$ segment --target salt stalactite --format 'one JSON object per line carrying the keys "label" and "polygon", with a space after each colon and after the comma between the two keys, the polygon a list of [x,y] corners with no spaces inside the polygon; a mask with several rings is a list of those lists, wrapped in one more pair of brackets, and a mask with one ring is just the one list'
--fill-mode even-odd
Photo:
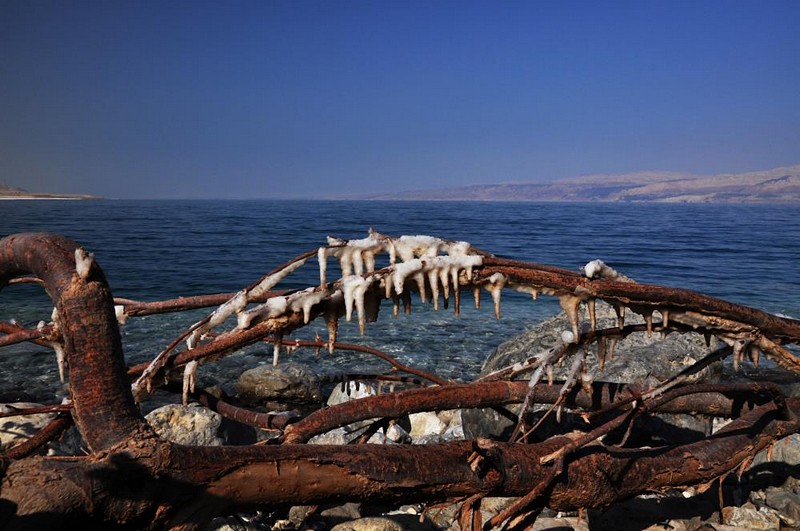
{"label": "salt stalactite", "polygon": [[188,405],[189,394],[195,392],[196,376],[198,364],[197,360],[194,360],[187,363],[184,368],[182,392],[182,401],[183,405]]}
{"label": "salt stalactite", "polygon": [[[434,304],[434,309],[438,309],[439,286],[441,282],[445,296],[445,301],[449,300],[450,284],[452,279],[454,289],[459,285],[459,276],[461,271],[464,271],[468,279],[472,279],[472,274],[473,268],[482,264],[482,257],[478,256],[455,255],[453,256],[438,256],[431,258],[419,259],[415,259],[408,263],[415,263],[416,260],[421,260],[422,266],[422,271],[426,274],[428,282],[431,288],[432,296]],[[460,250],[464,247],[456,247]],[[421,298],[425,303],[425,297]]]}
{"label": "salt stalactite", "polygon": [[761,352],[755,343],[750,343],[747,349],[748,357],[755,368],[759,367],[760,356]]}
{"label": "salt stalactite", "polygon": [[558,297],[560,305],[565,312],[571,324],[576,343],[580,335],[580,329],[579,310],[581,299],[571,294],[563,294]]}
{"label": "salt stalactite", "polygon": [[405,315],[410,315],[412,310],[412,302],[410,293],[405,292],[400,295],[403,303],[404,311]]}
{"label": "salt stalactite", "polygon": [[744,362],[746,350],[748,349],[749,345],[745,341],[737,339],[725,337],[720,337],[723,341],[733,348],[733,356],[732,354],[734,371],[738,372],[740,364]]}
{"label": "salt stalactite", "polygon": [[605,364],[606,354],[607,352],[606,339],[602,336],[598,338],[597,345],[598,366],[601,371],[604,370]]}
{"label": "salt stalactite", "polygon": [[283,339],[283,335],[284,334],[280,333],[276,335],[273,346],[273,366],[276,367],[279,365],[279,357]]}
{"label": "salt stalactite", "polygon": [[119,326],[123,326],[126,324],[128,316],[125,312],[125,309],[123,305],[114,305],[115,312],[115,316]]}
{"label": "salt stalactite", "polygon": [[400,296],[393,292],[391,296],[392,300],[392,309],[393,317],[397,317],[399,316],[400,304]]}
{"label": "salt stalactite", "polygon": [[[404,283],[409,277],[415,282],[422,302],[426,304],[428,297],[428,284],[432,292],[435,308],[438,309],[440,292],[444,293],[445,307],[449,305],[451,282],[454,289],[459,285],[459,275],[462,270],[466,273],[467,279],[471,281],[473,268],[482,264],[482,257],[468,254],[473,250],[470,243],[462,241],[451,242],[425,235],[407,235],[392,239],[375,231],[370,228],[369,237],[359,240],[344,240],[328,236],[329,246],[318,249],[318,259],[320,266],[320,284],[324,285],[326,281],[327,256],[335,256],[339,258],[344,278],[373,272],[375,265],[375,255],[382,251],[388,251],[392,268],[382,280],[386,298],[393,298],[392,287],[395,295],[404,295]],[[448,256],[439,256],[439,252],[446,252]],[[395,298],[395,309],[399,306]],[[406,312],[410,307],[405,303]],[[404,303],[408,300],[403,296]]]}
{"label": "salt stalactite", "polygon": [[364,299],[364,314],[366,322],[374,322],[377,320],[382,299],[375,293],[367,289]]}
{"label": "salt stalactite", "polygon": [[318,260],[320,267],[320,285],[324,285],[326,281],[325,275],[327,267],[327,256],[338,257],[343,277],[375,272],[375,256],[382,251],[387,250],[392,254],[393,245],[390,239],[370,228],[368,238],[353,240],[344,240],[328,236],[329,247],[320,248],[318,252]]}
{"label": "salt stalactite", "polygon": [[[402,294],[404,291],[404,286],[406,278],[420,274],[423,268],[423,262],[419,259],[412,259],[412,260],[400,263],[393,266],[392,280],[396,294]],[[423,288],[420,295],[424,294],[424,277],[423,279]],[[419,284],[418,279],[417,282]]]}
{"label": "salt stalactite", "polygon": [[525,293],[530,295],[532,300],[537,300],[539,292],[538,288],[528,285],[509,282],[508,287],[516,291],[521,293]]}
{"label": "salt stalactite", "polygon": [[666,330],[669,326],[670,312],[668,308],[663,308],[659,310],[661,315],[662,321],[662,327]]}
{"label": "salt stalactite", "polygon": [[617,318],[617,325],[620,330],[624,329],[626,307],[622,305],[616,304],[612,304]]}
{"label": "salt stalactite", "polygon": [[384,298],[389,299],[395,295],[393,287],[393,273],[390,269],[388,272],[384,274],[380,281],[379,285],[384,288]]}
{"label": "salt stalactite", "polygon": [[374,277],[363,277],[356,275],[351,275],[346,277],[342,278],[342,292],[344,296],[345,308],[345,315],[348,323],[351,319],[354,305],[358,316],[360,334],[364,335],[366,323],[365,302],[364,300],[366,291],[373,283]]}
{"label": "salt stalactite", "polygon": [[319,290],[312,287],[295,293],[287,297],[287,303],[290,310],[294,312],[303,311],[304,323],[308,324],[310,320],[311,308],[323,301],[327,294],[326,290]]}
{"label": "salt stalactite", "polygon": [[78,275],[82,280],[86,281],[88,280],[91,267],[94,261],[94,254],[88,252],[82,248],[80,247],[75,249],[74,254],[76,271]]}
{"label": "salt stalactite", "polygon": [[56,341],[52,341],[47,344],[55,351],[60,381],[63,384],[65,381],[66,364],[67,366],[66,356],[64,346],[60,342]]}
{"label": "salt stalactite", "polygon": [[268,298],[264,303],[249,310],[240,312],[237,316],[237,328],[241,330],[249,328],[256,321],[277,317],[283,315],[286,311],[288,306],[286,297],[280,296]]}
{"label": "salt stalactite", "polygon": [[589,298],[586,302],[587,311],[589,316],[590,324],[590,329],[592,332],[596,331],[597,322],[596,313],[596,302],[594,298]]}
{"label": "salt stalactite", "polygon": [[328,350],[330,354],[333,354],[336,340],[337,339],[338,323],[338,318],[339,318],[337,310],[329,305],[324,314],[325,318],[328,335]]}
{"label": "salt stalactite", "polygon": [[319,267],[320,287],[324,287],[326,285],[327,263],[327,247],[320,247],[318,250],[318,263]]}
{"label": "salt stalactite", "polygon": [[502,290],[508,280],[506,276],[500,273],[495,273],[488,278],[488,283],[484,286],[486,290],[490,292],[493,300],[495,316],[497,319],[501,319],[501,310],[500,306]]}
{"label": "salt stalactite", "polygon": [[581,268],[582,271],[585,276],[590,279],[599,279],[633,283],[634,281],[628,277],[620,273],[604,263],[602,260],[597,259],[587,263],[586,265]]}
{"label": "salt stalactite", "polygon": [[580,373],[580,382],[583,390],[587,395],[591,396],[593,391],[592,389],[592,385],[594,381],[594,375],[590,373],[584,371]]}
{"label": "salt stalactite", "polygon": [[618,342],[618,336],[613,336],[610,340],[609,350],[608,348],[609,359],[613,361],[614,359],[615,349]]}
{"label": "salt stalactite", "polygon": [[473,287],[474,304],[476,309],[480,309],[481,304],[480,297],[480,287],[478,286]]}
{"label": "salt stalactite", "polygon": [[428,282],[431,288],[431,296],[433,303],[435,312],[439,310],[439,275],[437,270],[435,267],[431,267],[426,270]]}
{"label": "salt stalactite", "polygon": [[646,323],[646,337],[650,338],[651,336],[652,338],[653,324],[653,316],[652,312],[649,312],[644,314],[644,318]]}
{"label": "salt stalactite", "polygon": [[457,268],[447,267],[443,267],[438,270],[438,281],[442,284],[443,300],[445,308],[447,308],[449,303],[450,297],[450,280],[452,273]]}

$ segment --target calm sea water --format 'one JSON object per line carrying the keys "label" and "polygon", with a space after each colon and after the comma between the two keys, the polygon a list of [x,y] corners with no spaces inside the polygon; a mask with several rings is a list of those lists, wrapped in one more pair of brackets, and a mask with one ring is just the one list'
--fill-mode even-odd
{"label": "calm sea water", "polygon": [[[68,235],[93,253],[105,272],[115,296],[145,300],[238,290],[288,259],[325,243],[327,234],[345,238],[363,238],[370,227],[390,235],[425,234],[467,242],[500,256],[546,263],[576,270],[597,257],[638,281],[688,288],[771,312],[800,317],[800,207],[792,205],[603,204],[411,202],[231,201],[0,201],[0,236],[27,231],[50,231]],[[414,314],[393,319],[390,305],[384,305],[379,321],[369,326],[365,337],[359,338],[355,322],[343,327],[343,338],[361,341],[385,350],[408,363],[429,369],[443,376],[461,379],[474,378],[486,356],[503,341],[558,311],[557,301],[546,296],[535,302],[521,295],[509,293],[503,296],[503,319],[495,321],[487,293],[483,310],[465,308],[460,318],[445,310],[436,311],[415,301]],[[40,347],[19,346],[0,350],[0,392],[28,389],[54,389],[59,394],[54,356]],[[133,319],[122,329],[126,358],[132,363],[150,359],[183,329],[207,312]],[[15,318],[29,326],[49,318],[51,306],[39,289],[31,286],[13,286],[0,291],[0,320]],[[243,369],[269,360],[268,347],[256,347],[201,370],[202,375],[230,384]],[[317,359],[309,352],[292,354],[299,361],[317,365],[321,373],[343,370],[379,370],[386,367],[370,358],[343,352]],[[284,283],[285,288],[312,286],[319,280],[316,264],[313,260]],[[314,324],[292,336],[302,338],[325,337],[323,324]]]}

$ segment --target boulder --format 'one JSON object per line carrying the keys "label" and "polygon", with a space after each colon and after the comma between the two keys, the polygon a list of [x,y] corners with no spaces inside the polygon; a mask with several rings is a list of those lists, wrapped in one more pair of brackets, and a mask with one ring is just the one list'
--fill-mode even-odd
{"label": "boulder", "polygon": [[[657,333],[637,333],[620,340],[615,347],[613,359],[607,354],[602,368],[595,346],[590,347],[585,359],[586,371],[597,381],[624,383],[636,382],[651,386],[673,375],[715,350],[718,345],[714,338],[708,346],[703,336],[696,333],[679,334],[672,333],[663,338]],[[562,312],[502,344],[487,359],[482,368],[481,375],[487,374],[530,358],[538,353],[551,349],[562,341],[562,332],[572,330],[566,314]],[[468,438],[482,437],[501,438],[507,437],[512,427],[512,422],[492,409],[475,409],[462,412],[464,432]],[[686,441],[711,431],[709,420],[683,415],[679,417],[663,417],[650,423],[656,423],[655,429],[662,429],[662,422],[686,430]],[[611,305],[596,301],[597,329],[617,327],[616,315]],[[695,380],[716,381],[721,373],[721,364],[715,364],[699,374]],[[567,362],[555,367],[553,372],[555,379],[562,379],[567,376],[571,363]],[[626,310],[626,324],[644,323],[643,317]],[[588,328],[588,316],[582,315],[582,327]],[[528,373],[519,378],[526,379],[530,377]]]}
{"label": "boulder", "polygon": [[222,417],[217,413],[195,404],[186,406],[175,404],[170,404],[154,410],[145,417],[147,421],[153,428],[158,435],[173,442],[184,445],[197,446],[205,445],[216,446],[224,444],[224,439],[221,432]]}
{"label": "boulder", "polygon": [[409,419],[411,424],[411,430],[410,435],[415,440],[426,435],[440,435],[444,433],[448,426],[436,413],[430,412],[414,413],[409,415]]}
{"label": "boulder", "polygon": [[800,494],[780,488],[771,487],[766,490],[765,499],[767,505],[776,511],[778,516],[785,525],[794,528],[800,527]]}
{"label": "boulder", "polygon": [[[56,413],[42,413],[35,414],[0,418],[0,450],[4,450],[18,445],[28,440],[40,430],[45,427],[56,417]],[[0,404],[0,413],[11,413],[23,409],[37,407],[41,407],[41,404],[25,402],[13,402],[15,403]]]}
{"label": "boulder", "polygon": [[780,531],[780,519],[775,511],[767,507],[756,508],[752,503],[747,503],[741,506],[724,507],[722,510],[723,524],[742,529],[768,531]]}
{"label": "boulder", "polygon": [[[348,381],[335,386],[325,403],[330,406],[349,401],[376,395],[377,391],[374,384],[355,381]],[[377,419],[367,419],[344,427],[340,427],[314,437],[309,440],[309,444],[346,444],[351,440],[359,436],[360,431]],[[410,428],[406,417],[399,423],[393,423],[385,430],[379,430],[369,439],[368,443],[379,444],[391,444],[410,443],[412,439],[408,432]]]}
{"label": "boulder", "polygon": [[341,523],[331,528],[331,531],[430,531],[434,529],[427,521],[421,523],[418,516],[414,514],[391,514],[377,517],[366,517]]}
{"label": "boulder", "polygon": [[320,403],[322,399],[322,391],[318,380],[313,371],[301,364],[290,362],[284,362],[277,366],[265,364],[246,371],[241,374],[235,386],[235,392],[241,401],[249,404],[262,405],[272,402],[293,403]]}

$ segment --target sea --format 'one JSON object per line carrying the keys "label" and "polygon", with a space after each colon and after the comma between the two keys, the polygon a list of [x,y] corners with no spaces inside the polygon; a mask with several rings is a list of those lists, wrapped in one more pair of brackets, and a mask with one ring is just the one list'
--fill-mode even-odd
{"label": "sea", "polygon": [[[21,232],[45,231],[67,235],[92,253],[104,271],[115,296],[151,302],[183,296],[237,291],[295,256],[326,244],[327,235],[348,239],[365,237],[370,228],[391,236],[425,234],[451,240],[463,240],[498,256],[575,269],[597,258],[639,282],[686,288],[788,317],[800,318],[800,205],[777,204],[546,203],[526,202],[419,202],[267,200],[130,200],[54,201],[0,201],[0,237]],[[478,374],[485,359],[501,344],[559,311],[557,300],[544,296],[533,302],[529,296],[510,292],[503,294],[501,319],[496,320],[488,292],[480,310],[463,303],[461,315],[414,300],[412,315],[392,316],[391,303],[385,303],[377,322],[369,324],[362,337],[355,322],[340,324],[340,340],[362,343],[381,349],[406,363],[458,381],[469,381]],[[52,400],[64,397],[53,352],[29,343],[0,348],[0,400]],[[186,328],[212,310],[205,310],[130,319],[121,330],[126,361],[130,364],[150,360]],[[31,285],[12,285],[0,290],[0,321],[12,320],[31,327],[50,318],[52,305],[41,288]],[[333,355],[300,349],[282,358],[310,366],[322,376],[348,372],[383,372],[388,364],[368,355],[337,351]],[[218,384],[229,391],[242,371],[272,361],[272,346],[261,344],[200,367],[200,384]],[[290,289],[317,285],[319,276],[315,258],[276,287]],[[326,338],[324,322],[319,319],[289,337],[301,339]],[[330,259],[328,279],[336,273],[335,259]]]}

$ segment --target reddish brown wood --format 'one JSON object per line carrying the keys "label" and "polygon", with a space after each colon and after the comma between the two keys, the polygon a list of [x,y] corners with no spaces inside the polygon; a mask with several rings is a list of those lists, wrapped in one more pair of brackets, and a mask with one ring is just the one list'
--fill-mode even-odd
{"label": "reddish brown wood", "polygon": [[[779,438],[800,430],[800,399],[772,400],[747,411],[713,437],[692,444],[654,449],[621,449],[599,445],[573,447],[560,474],[542,459],[568,444],[569,439],[560,436],[537,444],[513,444],[479,440],[417,446],[399,445],[318,446],[295,444],[237,447],[184,447],[158,439],[144,422],[130,395],[130,382],[124,365],[111,295],[99,266],[93,263],[84,279],[75,271],[75,243],[57,235],[26,234],[0,239],[0,287],[16,276],[31,273],[40,278],[56,306],[68,358],[75,420],[93,452],[88,457],[56,458],[33,456],[18,460],[0,459],[0,526],[9,529],[70,529],[77,526],[147,528],[170,527],[193,529],[215,515],[242,508],[344,501],[425,502],[482,495],[527,496],[506,515],[511,517],[545,504],[556,509],[602,507],[643,492],[705,483],[726,474]],[[503,404],[523,400],[528,391],[526,382],[493,381],[473,384],[435,387],[370,398],[320,411],[286,429],[286,441],[298,441],[327,428],[371,416],[392,417],[408,412]],[[489,262],[477,276],[493,271],[549,283],[565,293],[580,285],[600,297],[629,304],[680,307],[746,322],[779,339],[799,340],[795,323],[682,290],[592,281],[567,273]],[[173,357],[170,366],[231,351],[267,336],[302,326],[302,315],[287,314]],[[724,396],[699,402],[698,410],[731,413],[738,406],[732,397]],[[596,394],[570,396],[565,407],[601,407],[608,384]],[[557,398],[558,386],[536,387],[537,400]],[[756,403],[776,397],[750,394]],[[688,396],[682,407],[693,407]],[[467,515],[473,527],[480,523]]]}
{"label": "reddish brown wood", "polygon": [[100,451],[128,440],[133,434],[150,432],[131,396],[111,294],[102,271],[95,262],[90,268],[87,281],[76,273],[75,251],[78,244],[62,236],[43,233],[30,233],[9,236],[0,240],[0,288],[13,278],[25,274],[32,274],[41,279],[48,294],[55,303],[70,369],[70,388],[75,409],[76,421],[91,450]]}

